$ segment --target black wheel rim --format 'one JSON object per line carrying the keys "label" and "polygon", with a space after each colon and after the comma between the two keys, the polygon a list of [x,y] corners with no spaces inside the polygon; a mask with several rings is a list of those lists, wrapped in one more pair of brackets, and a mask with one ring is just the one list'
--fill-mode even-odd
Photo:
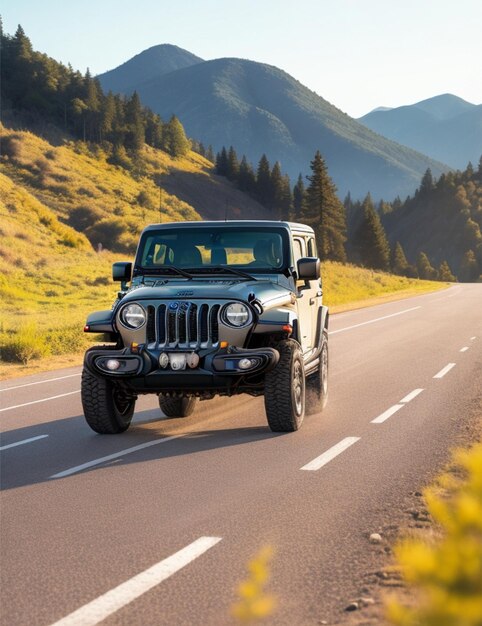
{"label": "black wheel rim", "polygon": [[116,410],[120,416],[125,417],[129,413],[132,403],[132,401],[123,394],[116,390],[113,390],[113,402]]}

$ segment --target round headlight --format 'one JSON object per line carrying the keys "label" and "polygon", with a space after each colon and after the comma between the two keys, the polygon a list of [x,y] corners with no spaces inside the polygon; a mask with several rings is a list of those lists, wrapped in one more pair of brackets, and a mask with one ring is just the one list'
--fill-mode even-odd
{"label": "round headlight", "polygon": [[241,303],[231,303],[224,308],[223,313],[223,320],[228,324],[235,327],[241,327],[245,325],[250,321],[251,315],[249,310],[247,306]]}
{"label": "round headlight", "polygon": [[143,308],[138,304],[129,304],[123,308],[120,314],[120,319],[127,327],[136,329],[141,327],[146,321],[146,314]]}

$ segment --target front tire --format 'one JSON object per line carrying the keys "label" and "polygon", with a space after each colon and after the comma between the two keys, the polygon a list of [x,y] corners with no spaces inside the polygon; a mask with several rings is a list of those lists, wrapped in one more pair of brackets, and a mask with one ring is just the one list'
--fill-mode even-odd
{"label": "front tire", "polygon": [[120,434],[129,428],[134,412],[136,399],[127,397],[117,385],[110,380],[93,375],[89,370],[84,367],[81,382],[81,397],[85,418],[91,429],[100,434]]}
{"label": "front tire", "polygon": [[159,405],[164,414],[168,417],[189,417],[193,412],[197,403],[197,398],[193,396],[173,397],[169,397],[159,393]]}
{"label": "front tire", "polygon": [[326,331],[323,331],[322,344],[320,355],[320,363],[318,371],[314,374],[309,376],[306,381],[306,389],[307,393],[306,404],[306,411],[309,416],[322,411],[327,404],[328,396],[328,367],[329,363],[328,352],[328,335]]}
{"label": "front tire", "polygon": [[305,379],[303,357],[299,344],[292,339],[279,342],[276,347],[280,354],[280,359],[276,367],[267,373],[265,379],[265,390],[264,395],[266,415],[270,429],[275,432],[292,432],[298,430],[302,424],[305,412]]}

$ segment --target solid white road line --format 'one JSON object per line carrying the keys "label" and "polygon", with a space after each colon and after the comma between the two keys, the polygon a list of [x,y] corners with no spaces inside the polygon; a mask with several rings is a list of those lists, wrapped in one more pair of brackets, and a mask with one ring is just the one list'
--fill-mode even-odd
{"label": "solid white road line", "polygon": [[446,366],[435,375],[432,377],[435,379],[439,379],[444,377],[456,364],[454,363],[450,363]]}
{"label": "solid white road line", "polygon": [[407,403],[414,399],[416,397],[422,392],[425,390],[421,388],[420,388],[413,390],[411,393],[407,394],[404,398],[400,400],[400,403]]}
{"label": "solid white road line", "polygon": [[385,421],[404,406],[403,404],[396,404],[374,419],[370,422],[377,424],[382,423]]}
{"label": "solid white road line", "polygon": [[8,391],[29,386],[35,385],[42,384],[55,381],[62,380],[73,377],[81,376],[81,373],[75,373],[77,374],[68,375],[45,380],[28,383],[0,389],[0,392]]}
{"label": "solid white road line", "polygon": [[18,405],[8,407],[0,409],[0,412],[2,412],[15,409],[20,408],[27,406],[52,400],[68,396],[75,394],[80,393],[80,389],[75,391],[71,392],[54,396]]}
{"label": "solid white road line", "polygon": [[0,451],[32,442],[38,440],[48,437],[49,435],[44,434],[23,440],[10,444],[3,446],[0,447]]}
{"label": "solid white road line", "polygon": [[221,541],[221,537],[201,537],[195,541],[171,556],[161,561],[130,579],[114,588],[51,625],[52,626],[94,626],[165,580],[183,568]]}
{"label": "solid white road line", "polygon": [[462,348],[461,347],[460,352],[466,352],[469,348],[470,347],[466,346]]}
{"label": "solid white road line", "polygon": [[349,330],[380,321],[386,319],[404,314],[421,308],[421,306],[417,306],[399,312],[381,317],[364,322],[340,329],[332,331],[331,330],[329,334],[331,335]]}
{"label": "solid white road line", "polygon": [[314,471],[318,470],[355,443],[360,440],[360,437],[347,437],[307,464],[300,468],[301,470]]}
{"label": "solid white road line", "polygon": [[175,435],[158,439],[134,446],[120,451],[82,464],[68,469],[51,476],[50,479],[62,478],[106,462],[138,451],[149,447],[165,443],[184,436],[183,434],[179,435]]}

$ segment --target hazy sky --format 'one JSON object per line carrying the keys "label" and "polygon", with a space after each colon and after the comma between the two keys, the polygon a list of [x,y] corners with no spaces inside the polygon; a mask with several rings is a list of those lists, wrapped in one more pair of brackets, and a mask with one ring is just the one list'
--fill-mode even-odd
{"label": "hazy sky", "polygon": [[452,93],[476,104],[482,103],[482,0],[249,0],[170,0],[2,0],[0,10],[6,32],[13,33],[20,22],[35,48],[84,72],[87,67],[95,74],[111,69],[147,48],[160,43],[176,44],[205,59],[225,57],[241,57],[275,65],[286,71],[333,104],[354,117],[358,117],[376,107],[408,104],[442,93]]}

